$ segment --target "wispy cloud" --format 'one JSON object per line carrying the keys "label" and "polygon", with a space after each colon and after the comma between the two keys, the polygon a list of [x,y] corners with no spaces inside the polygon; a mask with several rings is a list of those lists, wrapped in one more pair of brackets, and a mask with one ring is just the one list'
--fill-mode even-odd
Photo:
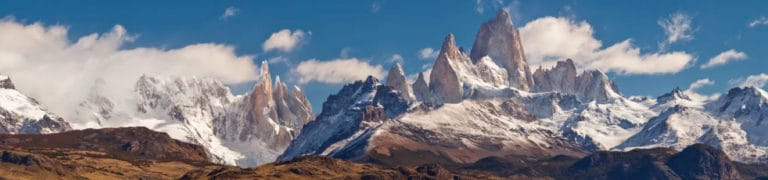
{"label": "wispy cloud", "polygon": [[664,29],[664,31],[667,36],[667,40],[663,43],[667,45],[680,41],[684,41],[691,40],[694,38],[692,34],[693,33],[692,22],[692,17],[686,14],[679,12],[672,14],[665,18],[660,19],[656,22]]}
{"label": "wispy cloud", "polygon": [[272,34],[262,45],[263,51],[268,52],[268,51],[277,50],[285,52],[289,52],[302,43],[305,39],[308,34],[301,30],[292,31],[288,29],[284,29],[279,31]]}
{"label": "wispy cloud", "polygon": [[694,92],[700,88],[706,86],[714,85],[716,83],[708,78],[703,78],[705,79],[700,79],[690,84],[687,90],[687,91]]}
{"label": "wispy cloud", "polygon": [[394,54],[390,56],[387,60],[388,63],[395,63],[404,64],[404,58],[399,54]]}
{"label": "wispy cloud", "polygon": [[494,12],[499,9],[504,9],[509,13],[513,20],[517,20],[521,19],[521,14],[519,13],[521,5],[520,0],[475,0],[475,5],[474,9],[478,14],[482,14],[488,9]]}
{"label": "wispy cloud", "polygon": [[641,53],[640,49],[632,45],[631,38],[604,48],[602,42],[594,37],[594,31],[590,24],[585,21],[577,22],[565,17],[542,17],[528,23],[519,30],[528,62],[533,66],[550,66],[556,62],[568,58],[572,58],[580,68],[599,69],[603,71],[610,71],[622,74],[655,74],[676,73],[689,66],[694,57],[686,52],[663,52]]}
{"label": "wispy cloud", "polygon": [[733,86],[738,87],[754,87],[761,88],[767,85],[768,85],[768,74],[762,73],[761,74],[757,74],[748,76],[746,78],[742,77],[741,78],[733,79],[729,81]]}
{"label": "wispy cloud", "polygon": [[764,26],[768,25],[768,17],[762,16],[758,18],[753,20],[748,23],[748,26],[752,28],[758,26]]}
{"label": "wispy cloud", "polygon": [[729,62],[747,59],[748,57],[746,53],[737,51],[733,49],[731,49],[726,51],[722,52],[714,57],[710,58],[708,62],[700,67],[701,69],[705,69],[723,65]]}
{"label": "wispy cloud", "polygon": [[233,7],[229,7],[227,8],[226,8],[222,15],[218,19],[225,20],[238,14],[240,10],[237,8]]}
{"label": "wispy cloud", "polygon": [[417,54],[420,59],[427,60],[431,60],[435,59],[438,55],[439,52],[432,48],[424,48],[420,50],[419,50]]}
{"label": "wispy cloud", "polygon": [[381,2],[376,1],[372,3],[370,8],[370,12],[373,13],[377,13],[381,10],[382,6]]}

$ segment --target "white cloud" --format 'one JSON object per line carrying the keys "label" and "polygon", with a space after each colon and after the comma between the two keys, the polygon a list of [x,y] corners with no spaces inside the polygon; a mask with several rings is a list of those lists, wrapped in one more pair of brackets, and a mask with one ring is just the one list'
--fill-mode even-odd
{"label": "white cloud", "polygon": [[740,52],[733,49],[731,49],[726,51],[722,52],[709,60],[707,63],[702,65],[700,69],[704,69],[713,67],[723,65],[731,61],[734,61],[743,60],[749,57],[744,52]]}
{"label": "white cloud", "polygon": [[427,60],[433,60],[437,57],[439,52],[432,48],[423,48],[418,52],[418,56],[420,59]]}
{"label": "white cloud", "polygon": [[698,93],[697,90],[702,87],[706,86],[710,86],[715,84],[716,83],[708,78],[703,78],[705,79],[700,79],[694,82],[689,85],[688,89],[685,90],[686,94],[693,99],[700,100],[712,100],[716,99],[721,95],[718,93],[707,95],[703,95]]}
{"label": "white cloud", "polygon": [[689,16],[683,13],[678,12],[673,14],[666,18],[659,19],[657,23],[663,28],[667,37],[666,44],[671,44],[683,40],[689,40],[693,39],[692,32],[693,31],[692,26],[692,17]]}
{"label": "white cloud", "polygon": [[365,61],[360,60],[356,58],[349,58],[345,59],[337,59],[326,61],[321,61],[314,59],[307,60],[300,63],[291,72],[297,77],[300,84],[304,84],[310,82],[315,81],[323,83],[336,84],[348,83],[357,80],[363,79],[370,75],[380,79],[384,77],[385,72],[381,65],[372,65]]}
{"label": "white cloud", "polygon": [[756,19],[748,23],[748,26],[752,28],[758,26],[762,25],[764,26],[768,25],[768,17],[763,16],[761,17]]}
{"label": "white cloud", "polygon": [[227,8],[226,8],[222,15],[218,19],[225,20],[238,14],[240,10],[237,8],[233,7],[229,7]]}
{"label": "white cloud", "polygon": [[730,82],[733,86],[740,87],[754,87],[761,88],[768,84],[768,74],[763,73],[759,74],[751,75],[745,78],[739,78],[731,80]]}
{"label": "white cloud", "polygon": [[292,31],[288,29],[284,29],[274,33],[263,43],[262,48],[263,46],[263,51],[268,52],[268,51],[277,50],[285,52],[289,52],[302,43],[308,34],[301,30]]}
{"label": "white cloud", "polygon": [[704,86],[707,86],[714,85],[715,82],[709,79],[710,78],[706,78],[704,79],[700,79],[690,84],[690,85],[686,91],[693,92],[694,92],[698,89]]}
{"label": "white cloud", "polygon": [[390,56],[387,60],[387,62],[392,63],[398,63],[402,65],[403,63],[404,65],[404,58],[399,54],[394,54]]}
{"label": "white cloud", "polygon": [[581,68],[592,69],[598,69],[606,72],[610,71],[622,74],[653,74],[676,73],[687,67],[694,57],[684,52],[667,52],[641,53],[639,48],[632,45],[632,40],[628,39],[605,48],[600,40],[595,39],[592,27],[586,21],[576,22],[564,17],[542,17],[528,23],[520,29],[521,38],[529,64],[535,68],[539,66],[550,66],[556,62],[571,57]]}
{"label": "white cloud", "polygon": [[83,36],[73,41],[68,38],[68,30],[66,26],[58,25],[47,26],[40,23],[22,24],[7,18],[0,21],[0,72],[11,77],[19,90],[37,99],[48,106],[50,110],[67,118],[88,93],[97,79],[103,79],[105,96],[117,99],[128,99],[135,82],[143,74],[154,75],[212,77],[231,84],[253,81],[258,78],[258,68],[252,61],[253,57],[236,55],[232,46],[208,43],[188,45],[177,49],[162,49],[146,47],[127,49],[123,48],[123,44],[129,42],[133,39],[122,26],[118,25],[108,32],[99,34],[95,33]]}

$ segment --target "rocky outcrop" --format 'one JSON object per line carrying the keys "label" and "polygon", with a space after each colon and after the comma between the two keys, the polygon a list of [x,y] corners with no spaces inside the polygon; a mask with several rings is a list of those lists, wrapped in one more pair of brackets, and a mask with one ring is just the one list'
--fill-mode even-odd
{"label": "rocky outcrop", "polygon": [[418,76],[415,82],[413,83],[412,87],[416,100],[424,102],[431,101],[431,99],[432,95],[428,85],[425,79],[423,72],[419,72]]}
{"label": "rocky outcrop", "polygon": [[552,91],[561,93],[577,95],[583,102],[596,101],[602,103],[607,102],[614,98],[618,97],[619,93],[618,87],[603,73],[598,70],[589,70],[577,75],[576,67],[574,63],[570,58],[566,60],[557,62],[556,66],[550,69],[539,68],[534,72],[533,77],[536,83],[533,89],[537,92],[548,92]]}
{"label": "rocky outcrop", "polygon": [[279,122],[283,125],[292,129],[291,133],[293,137],[297,136],[304,124],[308,123],[312,118],[312,110],[308,100],[303,94],[303,93],[299,88],[294,86],[293,95],[290,94],[285,84],[281,82],[279,76],[275,79],[275,88],[273,97],[276,105],[275,110],[279,118]]}
{"label": "rocky outcrop", "polygon": [[10,78],[9,77],[4,75],[0,75],[0,89],[15,89],[15,87],[12,82]]}
{"label": "rocky outcrop", "polygon": [[460,102],[463,98],[463,86],[458,73],[458,69],[453,65],[459,63],[461,52],[456,48],[455,41],[453,34],[448,34],[444,40],[441,50],[433,66],[430,76],[429,88],[439,103],[455,103]]}
{"label": "rocky outcrop", "polygon": [[8,76],[0,76],[0,134],[36,134],[53,133],[67,131],[72,129],[69,123],[62,118],[52,113],[48,112],[46,108],[41,105],[34,99],[29,97],[14,89],[15,87]]}
{"label": "rocky outcrop", "polygon": [[602,72],[598,70],[584,71],[578,78],[577,94],[582,100],[587,102],[592,101],[603,102],[607,102],[615,98],[620,97],[618,86],[612,81]]}
{"label": "rocky outcrop", "polygon": [[552,91],[569,94],[577,94],[577,72],[576,67],[574,63],[570,58],[566,60],[557,62],[556,66],[548,70],[541,67],[538,68],[533,74],[534,81],[536,82],[534,90],[538,92],[547,92]]}
{"label": "rocky outcrop", "polygon": [[490,57],[497,64],[506,70],[508,74],[509,86],[515,88],[526,91],[531,90],[534,82],[531,76],[531,72],[524,56],[523,48],[518,30],[514,26],[508,14],[505,10],[499,10],[495,18],[483,24],[477,33],[473,47],[470,53],[471,58],[475,63],[486,56]]}
{"label": "rocky outcrop", "polygon": [[687,95],[678,87],[676,87],[670,92],[660,96],[656,98],[657,102],[657,104],[665,104],[669,102],[680,100],[686,100],[690,101],[692,99]]}
{"label": "rocky outcrop", "polygon": [[413,90],[411,86],[406,77],[401,65],[397,62],[389,71],[386,81],[385,85],[389,86],[396,90],[400,93],[402,97],[411,101],[416,99],[414,95]]}

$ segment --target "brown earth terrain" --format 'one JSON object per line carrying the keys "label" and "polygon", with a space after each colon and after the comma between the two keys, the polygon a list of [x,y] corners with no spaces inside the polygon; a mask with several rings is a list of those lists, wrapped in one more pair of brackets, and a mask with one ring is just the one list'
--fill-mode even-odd
{"label": "brown earth terrain", "polygon": [[[199,146],[171,139],[167,134],[152,131],[145,128],[89,129],[42,135],[0,135],[0,179],[758,179],[768,177],[768,168],[763,165],[737,163],[732,161],[720,150],[702,144],[692,145],[680,152],[665,148],[648,149],[625,152],[599,152],[580,158],[563,155],[538,159],[528,159],[517,157],[487,157],[470,164],[444,164],[410,165],[394,167],[379,164],[363,163],[318,156],[301,157],[288,161],[272,163],[253,168],[243,168],[209,163],[204,150]],[[409,155],[407,151],[398,152],[404,160],[414,162],[427,157],[440,158],[427,152]]]}

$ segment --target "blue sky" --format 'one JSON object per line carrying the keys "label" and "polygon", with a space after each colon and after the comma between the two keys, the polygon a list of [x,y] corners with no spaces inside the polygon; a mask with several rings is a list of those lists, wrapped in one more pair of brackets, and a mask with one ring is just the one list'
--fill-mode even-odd
{"label": "blue sky", "polygon": [[[73,3],[58,1],[12,1],[0,0],[0,16],[11,17],[13,22],[24,24],[39,22],[47,26],[60,25],[68,29],[67,36],[71,42],[92,33],[106,33],[119,24],[134,38],[119,48],[126,49],[149,47],[160,49],[175,49],[198,43],[226,44],[235,48],[234,53],[239,56],[250,55],[255,63],[280,57],[283,61],[270,65],[273,76],[278,75],[290,84],[296,84],[302,87],[318,112],[327,95],[337,91],[344,84],[323,82],[319,80],[304,82],[292,70],[304,61],[315,59],[320,62],[342,59],[355,59],[372,67],[381,66],[385,71],[393,65],[392,55],[401,55],[406,74],[415,74],[434,62],[433,58],[420,58],[418,52],[425,48],[439,49],[443,37],[448,33],[454,33],[458,45],[470,49],[480,24],[492,18],[497,10],[503,8],[509,9],[518,28],[547,15],[577,23],[587,22],[593,30],[592,37],[602,43],[602,49],[629,39],[642,54],[684,52],[693,58],[684,67],[673,72],[657,73],[619,73],[609,70],[609,76],[614,79],[624,95],[660,95],[678,86],[685,89],[696,80],[708,78],[715,84],[700,88],[696,91],[703,94],[723,93],[747,76],[768,73],[768,53],[765,49],[768,39],[768,1],[744,1],[723,3],[719,1],[638,1],[630,2],[602,1],[504,1],[490,0],[399,1],[389,0],[346,1],[340,0],[320,1],[129,1],[120,3],[100,1],[80,1]],[[274,33],[285,29],[295,32],[299,30],[305,35],[289,50],[265,50],[264,43]],[[680,13],[690,22],[686,37],[671,43],[659,22]],[[745,56],[714,67],[702,69],[701,66],[717,55],[732,48]],[[230,84],[236,92],[243,93],[250,89],[255,81],[249,80]],[[229,16],[223,16],[228,8],[232,10]]]}

